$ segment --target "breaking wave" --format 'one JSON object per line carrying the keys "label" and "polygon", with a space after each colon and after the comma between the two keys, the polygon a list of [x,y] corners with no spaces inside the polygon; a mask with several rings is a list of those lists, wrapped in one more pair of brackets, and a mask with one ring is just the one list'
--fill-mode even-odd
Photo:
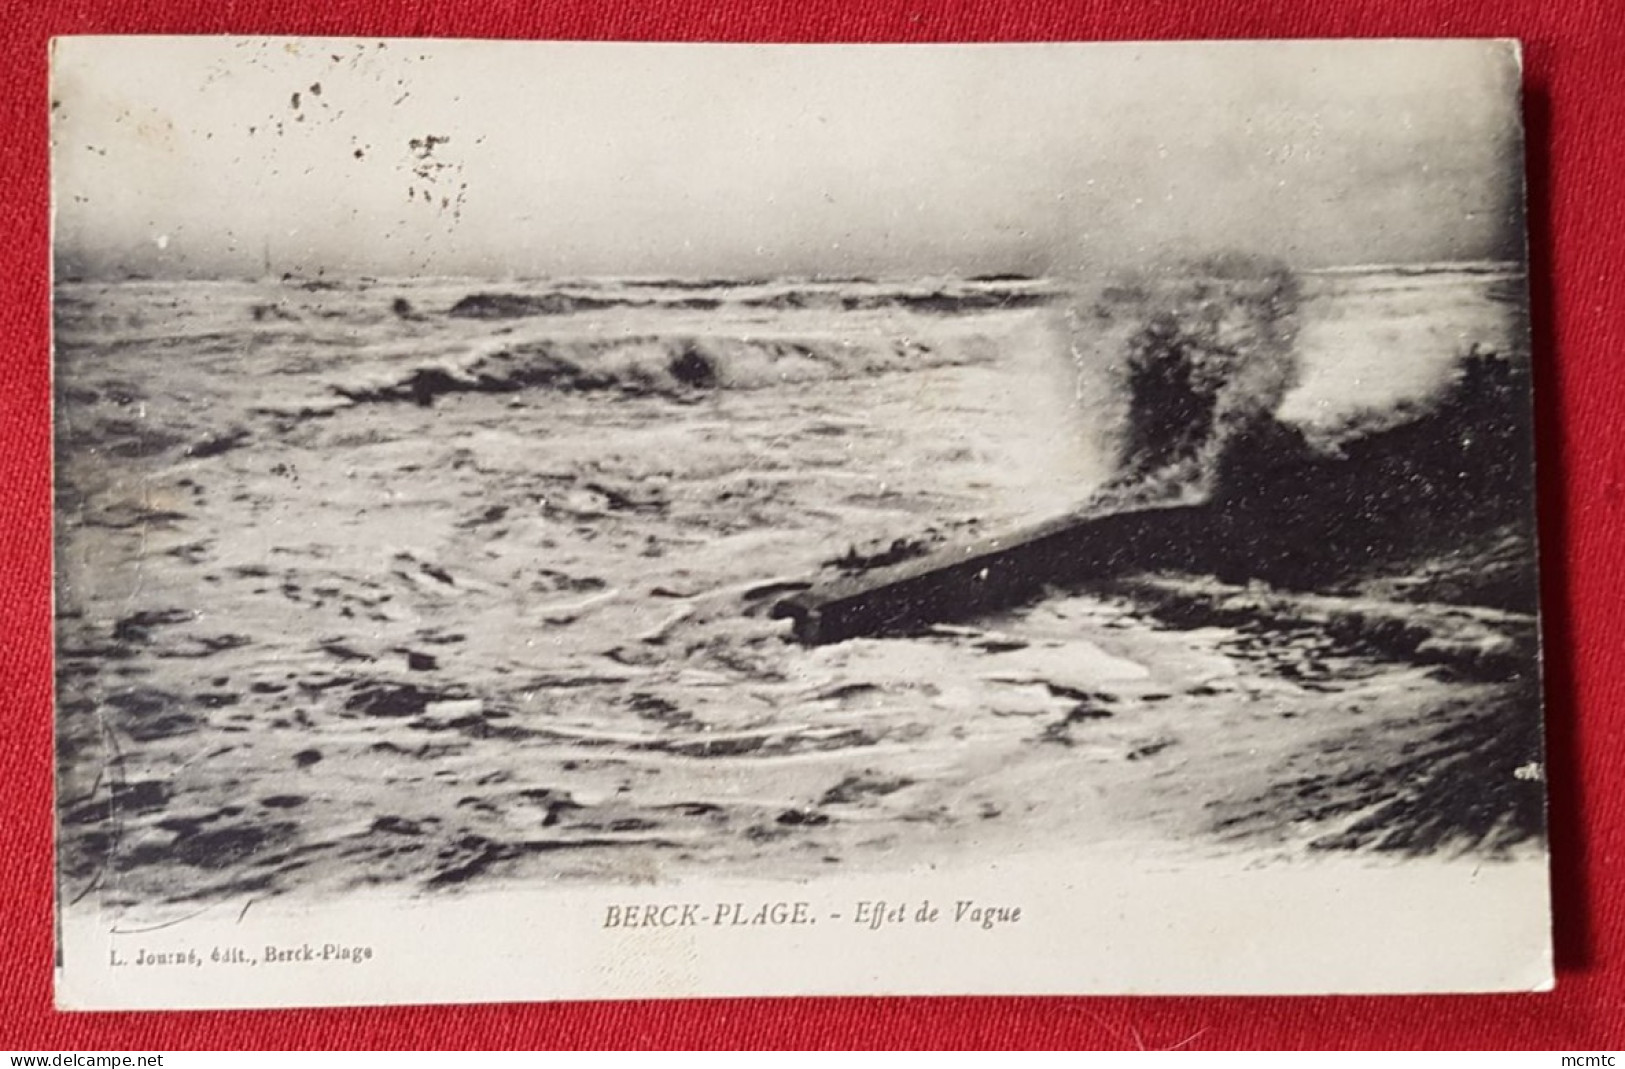
{"label": "breaking wave", "polygon": [[1101,501],[1125,505],[1170,502],[1193,503],[1209,499],[1223,458],[1232,444],[1273,419],[1283,400],[1300,379],[1296,342],[1301,290],[1296,276],[1281,263],[1257,258],[1228,256],[1124,276],[1104,286],[1088,311],[1072,310],[1073,331],[1085,344],[1079,360],[1108,371],[1108,417],[1117,473],[1101,493]]}
{"label": "breaking wave", "polygon": [[455,364],[440,362],[419,367],[383,383],[335,386],[336,391],[353,402],[413,401],[424,406],[449,393],[508,393],[530,388],[576,391],[618,391],[631,394],[680,395],[715,389],[750,389],[977,362],[992,358],[994,346],[976,334],[934,345],[908,338],[852,340],[825,336],[766,338],[661,335],[605,338],[549,337],[505,344]]}
{"label": "breaking wave", "polygon": [[1301,294],[1299,280],[1284,265],[1256,258],[1226,257],[1108,284],[1087,314],[1099,362],[1108,368],[1114,403],[1115,474],[1085,507],[1090,513],[1110,514],[1170,505],[1194,506],[1195,527],[1165,553],[1148,537],[1133,556],[1139,566],[1201,571],[1237,583],[1259,580],[1289,588],[1326,590],[1340,583],[1383,584],[1394,574],[1411,577],[1402,597],[1484,605],[1524,613],[1534,611],[1535,583],[1528,553],[1504,553],[1506,545],[1526,546],[1533,537],[1530,369],[1525,354],[1497,352],[1474,343],[1459,353],[1431,393],[1401,402],[1345,412],[1335,420],[1307,426],[1279,418],[1282,402],[1302,377],[1297,340]]}
{"label": "breaking wave", "polygon": [[664,281],[620,281],[607,288],[584,283],[561,286],[542,292],[476,292],[458,299],[447,312],[450,317],[499,320],[598,312],[611,309],[714,310],[724,306],[771,311],[814,310],[836,312],[895,310],[905,312],[941,315],[1038,307],[1049,302],[1056,294],[1043,283],[1014,275],[932,283],[877,282],[870,280],[778,282]]}

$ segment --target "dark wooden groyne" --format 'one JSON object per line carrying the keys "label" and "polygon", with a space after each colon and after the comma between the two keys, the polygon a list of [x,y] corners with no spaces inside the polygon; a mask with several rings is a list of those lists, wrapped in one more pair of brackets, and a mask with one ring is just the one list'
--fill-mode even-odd
{"label": "dark wooden groyne", "polygon": [[806,644],[832,643],[860,636],[908,634],[1034,600],[1050,588],[1076,587],[1139,570],[1163,569],[1206,574],[1228,583],[1260,582],[1290,590],[1325,592],[1373,573],[1421,575],[1445,563],[1434,593],[1439,599],[1533,615],[1539,603],[1533,553],[1534,520],[1529,361],[1475,349],[1463,358],[1455,377],[1429,407],[1351,435],[1331,451],[1311,444],[1301,429],[1266,418],[1231,433],[1206,479],[1211,496],[1203,502],[1112,510],[1098,504],[998,537],[943,547],[914,560],[818,584],[775,604],[773,615],[792,619],[794,637]]}
{"label": "dark wooden groyne", "polygon": [[856,637],[916,633],[934,624],[951,622],[1023,603],[1042,595],[1047,588],[1114,576],[1135,568],[1177,567],[1198,552],[1212,525],[1207,505],[1167,505],[1114,512],[1077,512],[994,537],[941,548],[912,561],[817,585],[776,603],[772,616],[791,619],[794,638],[807,645],[829,644]]}

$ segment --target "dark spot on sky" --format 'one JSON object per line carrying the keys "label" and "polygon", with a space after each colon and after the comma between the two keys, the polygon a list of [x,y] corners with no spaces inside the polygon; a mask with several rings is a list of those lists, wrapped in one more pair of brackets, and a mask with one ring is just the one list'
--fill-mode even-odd
{"label": "dark spot on sky", "polygon": [[316,82],[311,85],[308,90],[309,94],[313,97],[321,97],[322,89],[320,82]]}
{"label": "dark spot on sky", "polygon": [[292,93],[290,102],[292,108],[296,110],[300,108],[301,104],[301,93],[297,91]]}
{"label": "dark spot on sky", "polygon": [[432,156],[437,147],[447,143],[451,140],[449,136],[430,134],[421,139],[415,138],[408,141],[409,147],[420,159],[426,159]]}
{"label": "dark spot on sky", "polygon": [[360,148],[356,148],[353,153],[354,158],[358,160],[364,158],[364,150]]}

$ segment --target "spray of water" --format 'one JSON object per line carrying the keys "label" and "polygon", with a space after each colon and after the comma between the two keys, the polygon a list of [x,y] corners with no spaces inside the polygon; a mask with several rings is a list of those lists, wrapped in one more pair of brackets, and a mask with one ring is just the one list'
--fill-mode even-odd
{"label": "spray of water", "polygon": [[1273,422],[1283,399],[1299,379],[1295,345],[1300,289],[1293,273],[1277,261],[1238,255],[1224,255],[1120,276],[1100,287],[1091,305],[1073,309],[1074,357],[1104,379],[1112,399],[1106,419],[1115,472],[1097,497],[1098,503],[1121,506],[1201,502],[1211,497],[1225,457],[1235,445]]}

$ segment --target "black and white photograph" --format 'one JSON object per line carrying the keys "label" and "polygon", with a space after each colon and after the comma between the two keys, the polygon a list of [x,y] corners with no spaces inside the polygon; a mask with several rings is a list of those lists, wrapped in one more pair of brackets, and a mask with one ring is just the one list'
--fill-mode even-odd
{"label": "black and white photograph", "polygon": [[75,1009],[729,995],[1532,990],[1550,982],[1520,57],[1506,40],[838,47],[110,36],[58,39],[52,57],[58,1001]]}

